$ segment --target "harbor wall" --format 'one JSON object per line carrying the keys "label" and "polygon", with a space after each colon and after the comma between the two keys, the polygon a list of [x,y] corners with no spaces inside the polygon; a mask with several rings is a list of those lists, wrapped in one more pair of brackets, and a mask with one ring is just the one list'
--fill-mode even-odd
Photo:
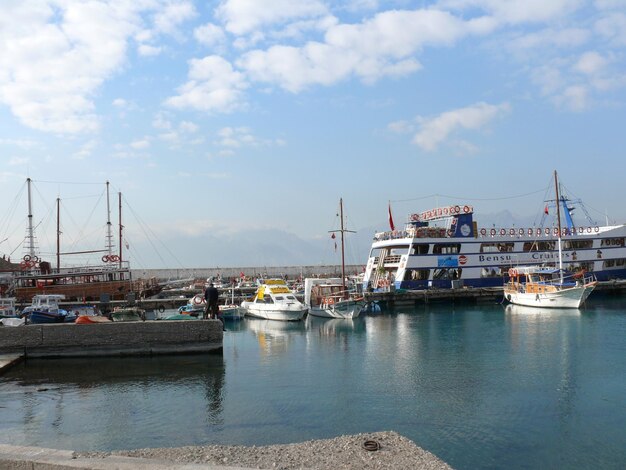
{"label": "harbor wall", "polygon": [[8,327],[0,328],[0,354],[19,353],[29,357],[73,357],[183,354],[212,352],[221,353],[223,342],[222,322],[217,320],[118,322],[92,324],[35,324],[12,328]]}
{"label": "harbor wall", "polygon": [[[341,275],[341,267],[336,265],[305,265],[307,266],[247,267],[231,267],[163,269],[131,269],[133,279],[142,279],[156,278],[162,280],[171,280],[191,278],[198,278],[205,279],[211,277],[221,276],[222,279],[239,278],[242,272],[246,277],[258,278],[286,277],[290,279],[294,279],[300,276],[305,277],[336,277]],[[347,275],[353,275],[362,273],[366,264],[361,265],[346,265],[345,270]]]}

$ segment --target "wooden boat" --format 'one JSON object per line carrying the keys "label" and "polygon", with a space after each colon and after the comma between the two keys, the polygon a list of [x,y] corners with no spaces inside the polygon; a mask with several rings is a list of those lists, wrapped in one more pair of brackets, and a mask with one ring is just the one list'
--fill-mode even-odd
{"label": "wooden boat", "polygon": [[[506,300],[514,304],[535,307],[566,308],[579,308],[585,301],[594,289],[597,283],[593,275],[585,275],[583,271],[573,274],[569,273],[563,269],[560,212],[560,207],[557,203],[558,243],[558,268],[552,268],[534,265],[528,266],[519,266],[510,268],[508,272],[510,280],[504,285],[504,296]],[[556,170],[554,176],[556,199],[559,202],[559,188]]]}
{"label": "wooden boat", "polygon": [[110,315],[112,321],[115,322],[144,321],[145,321],[145,310],[138,307],[117,307],[113,309]]}
{"label": "wooden boat", "polygon": [[308,306],[310,315],[328,318],[337,318],[346,319],[357,318],[364,308],[366,304],[362,295],[358,295],[348,289],[346,283],[344,245],[344,233],[349,231],[344,228],[343,206],[342,199],[340,199],[340,230],[332,231],[334,237],[334,232],[340,232],[341,236],[341,265],[342,279],[330,279],[306,278],[304,288],[304,303]]}
{"label": "wooden boat", "polygon": [[224,320],[240,320],[244,318],[245,314],[238,306],[234,304],[228,305],[219,305],[219,313],[220,317]]}
{"label": "wooden boat", "polygon": [[[119,196],[120,225],[119,232],[120,241],[118,254],[114,252],[111,229],[110,212],[107,221],[107,249],[61,253],[60,231],[60,199],[57,199],[57,245],[56,268],[53,268],[50,262],[39,258],[35,252],[34,231],[32,224],[33,216],[31,212],[31,179],[27,179],[28,191],[29,223],[25,244],[27,252],[19,263],[19,269],[14,275],[12,287],[15,297],[22,302],[26,302],[38,293],[62,295],[69,301],[126,300],[129,293],[134,292],[140,296],[152,296],[161,289],[156,279],[132,281],[129,263],[123,259],[121,208],[121,192]],[[101,255],[102,264],[83,266],[61,266],[62,256],[91,254]],[[108,207],[109,183],[106,182],[107,206]]]}

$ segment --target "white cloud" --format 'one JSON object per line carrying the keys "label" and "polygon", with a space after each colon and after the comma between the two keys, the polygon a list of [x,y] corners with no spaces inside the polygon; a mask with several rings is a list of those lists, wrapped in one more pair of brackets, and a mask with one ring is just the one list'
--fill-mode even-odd
{"label": "white cloud", "polygon": [[127,103],[128,104],[126,100],[120,98],[116,98],[118,99],[113,100],[112,105],[118,108],[123,108],[127,107]]}
{"label": "white cloud", "polygon": [[594,25],[594,31],[603,38],[607,39],[616,46],[626,46],[626,14],[621,12],[608,14],[607,15],[597,20]]}
{"label": "white cloud", "polygon": [[226,37],[224,32],[222,28],[212,23],[208,23],[204,25],[199,27],[194,30],[194,36],[197,41],[201,44],[208,47],[213,47],[219,45],[225,41]]}
{"label": "white cloud", "polygon": [[203,111],[228,112],[235,110],[243,105],[243,99],[242,92],[248,85],[243,74],[235,70],[229,62],[218,56],[213,55],[200,59],[191,59],[188,76],[189,81],[177,89],[178,94],[166,100],[166,105],[180,109],[189,108]]}
{"label": "white cloud", "polygon": [[134,149],[144,149],[150,147],[150,139],[147,137],[143,137],[145,138],[138,139],[130,143],[130,147]]}
{"label": "white cloud", "polygon": [[96,131],[99,126],[99,120],[94,110],[93,97],[99,86],[122,67],[124,63],[128,36],[136,30],[139,20],[136,9],[129,4],[116,5],[99,2],[49,2],[2,2],[0,9],[0,71],[0,99],[23,124],[36,129],[67,134]]}
{"label": "white cloud", "polygon": [[[499,105],[492,105],[481,102],[468,107],[458,109],[445,112],[433,118],[418,118],[418,121],[420,129],[413,139],[413,142],[426,151],[433,151],[453,133],[461,129],[477,130],[484,127],[495,118],[509,111],[510,107],[508,103],[504,103]],[[469,144],[464,143],[465,147]]]}
{"label": "white cloud", "polygon": [[586,0],[470,0],[441,0],[437,3],[441,7],[456,10],[469,10],[478,9],[493,16],[500,22],[511,23],[513,24],[525,22],[542,22],[562,18],[563,16],[576,10],[584,4]]}
{"label": "white cloud", "polygon": [[37,142],[29,140],[17,139],[6,139],[0,138],[0,145],[6,145],[15,146],[22,149],[31,149],[40,145]]}
{"label": "white cloud", "polygon": [[465,22],[445,12],[434,10],[418,10],[413,11],[389,11],[378,14],[371,19],[359,24],[340,24],[329,28],[325,35],[325,42],[309,42],[301,47],[277,45],[265,50],[255,50],[244,54],[237,64],[255,80],[277,84],[290,91],[298,92],[312,84],[330,85],[353,75],[369,83],[386,76],[403,76],[422,68],[413,55],[427,45],[440,46],[449,46],[462,37],[472,33],[483,34],[493,26],[487,21]]}
{"label": "white cloud", "polygon": [[608,62],[604,57],[595,51],[591,51],[586,53],[581,56],[577,62],[573,66],[574,70],[587,75],[594,75],[598,73],[603,70],[606,66]]}
{"label": "white cloud", "polygon": [[286,142],[281,139],[261,139],[253,135],[252,131],[247,127],[224,127],[217,132],[218,140],[213,143],[223,149],[218,153],[222,156],[231,156],[234,154],[234,150],[243,147],[279,146],[285,146]]}
{"label": "white cloud", "polygon": [[172,34],[176,34],[179,26],[186,21],[195,17],[196,13],[193,3],[187,0],[181,0],[177,1],[167,2],[163,8],[156,13],[154,20],[155,30],[160,33]]}
{"label": "white cloud", "polygon": [[317,17],[326,15],[327,9],[323,3],[317,0],[226,0],[216,9],[216,15],[225,25],[226,30],[237,35],[244,35],[249,34],[260,28],[297,19]]}
{"label": "white cloud", "polygon": [[139,55],[146,57],[156,56],[160,54],[162,52],[162,48],[161,47],[151,46],[146,44],[142,44],[138,46],[138,51]]}
{"label": "white cloud", "polygon": [[578,112],[582,111],[588,107],[589,93],[586,87],[578,85],[579,86],[571,86],[566,88],[561,94],[557,95],[554,99],[557,104],[572,111]]}
{"label": "white cloud", "polygon": [[98,143],[97,141],[92,139],[83,144],[78,151],[74,153],[73,158],[78,160],[82,160],[92,155],[95,148],[97,147]]}

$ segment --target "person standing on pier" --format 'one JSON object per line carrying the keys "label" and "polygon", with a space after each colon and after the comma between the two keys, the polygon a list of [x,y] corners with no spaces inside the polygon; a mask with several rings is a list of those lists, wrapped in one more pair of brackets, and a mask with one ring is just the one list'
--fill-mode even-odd
{"label": "person standing on pier", "polygon": [[206,289],[204,295],[206,302],[206,308],[204,313],[203,318],[206,319],[210,316],[210,318],[214,319],[218,317],[219,308],[218,305],[218,301],[219,293],[217,287],[216,289],[211,281]]}

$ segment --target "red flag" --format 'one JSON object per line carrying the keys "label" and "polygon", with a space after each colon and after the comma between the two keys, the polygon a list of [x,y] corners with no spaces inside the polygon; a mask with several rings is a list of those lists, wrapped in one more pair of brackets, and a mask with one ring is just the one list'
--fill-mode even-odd
{"label": "red flag", "polygon": [[544,213],[547,215],[549,215],[549,212],[547,204],[544,209]]}
{"label": "red flag", "polygon": [[388,218],[389,222],[390,230],[393,231],[395,230],[395,226],[393,220],[390,203],[389,202],[388,211]]}
{"label": "red flag", "polygon": [[241,272],[240,273],[240,278],[242,278],[242,280],[245,276],[243,271]]}

